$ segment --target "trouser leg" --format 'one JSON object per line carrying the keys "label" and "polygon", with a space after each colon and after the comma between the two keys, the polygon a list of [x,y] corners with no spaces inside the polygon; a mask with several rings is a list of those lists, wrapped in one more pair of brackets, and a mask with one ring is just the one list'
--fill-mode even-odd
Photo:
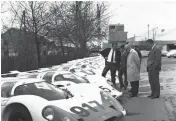
{"label": "trouser leg", "polygon": [[138,93],[139,85],[139,81],[133,81],[135,82],[130,82],[131,86],[131,92],[133,96],[136,96]]}
{"label": "trouser leg", "polygon": [[135,87],[134,90],[134,94],[135,96],[138,95],[139,85],[139,81],[135,81],[134,83]]}
{"label": "trouser leg", "polygon": [[151,96],[153,96],[155,91],[154,90],[153,77],[153,72],[151,71],[149,71],[148,74],[149,81],[151,89]]}
{"label": "trouser leg", "polygon": [[134,94],[134,82],[130,82],[131,87],[130,91],[133,96]]}
{"label": "trouser leg", "polygon": [[105,77],[106,77],[107,72],[111,69],[110,68],[109,65],[105,65],[104,70],[103,68],[102,76]]}
{"label": "trouser leg", "polygon": [[152,74],[152,80],[154,87],[154,96],[160,96],[160,89],[159,76],[159,71],[154,71]]}
{"label": "trouser leg", "polygon": [[127,70],[125,68],[124,73],[124,78],[125,76],[124,81],[124,83],[126,87],[128,86],[127,75]]}
{"label": "trouser leg", "polygon": [[120,87],[124,87],[123,78],[122,79],[123,74],[123,70],[120,69],[118,73],[119,83],[120,83]]}
{"label": "trouser leg", "polygon": [[116,78],[115,80],[116,72],[116,68],[114,64],[112,64],[110,68],[111,74],[111,80],[114,85],[115,85],[115,84]]}

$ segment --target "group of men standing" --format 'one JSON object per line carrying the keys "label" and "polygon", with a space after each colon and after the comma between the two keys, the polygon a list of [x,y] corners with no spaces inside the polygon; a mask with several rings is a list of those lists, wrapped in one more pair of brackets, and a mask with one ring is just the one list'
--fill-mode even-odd
{"label": "group of men standing", "polygon": [[[122,89],[127,90],[128,84],[129,82],[131,86],[131,88],[132,89],[128,90],[129,94],[130,97],[134,97],[138,95],[139,85],[140,76],[141,60],[142,56],[139,49],[134,47],[134,49],[130,43],[125,45],[120,46],[120,48],[117,48],[117,44],[112,44],[112,48],[108,48],[101,51],[101,55],[105,58],[105,66],[102,73],[102,75],[104,78],[109,70],[110,70],[111,74],[111,80],[115,88],[116,88],[116,82],[115,84],[116,78],[116,71],[118,71],[118,76],[120,85],[120,89]],[[161,50],[155,45],[153,40],[152,39],[148,39],[146,42],[146,46],[150,51],[149,56],[148,54],[147,69],[149,78],[149,82],[151,87],[151,95],[148,96],[148,97],[153,99],[155,98],[159,98],[160,94],[159,72],[161,69]],[[123,77],[124,75],[124,79]]]}

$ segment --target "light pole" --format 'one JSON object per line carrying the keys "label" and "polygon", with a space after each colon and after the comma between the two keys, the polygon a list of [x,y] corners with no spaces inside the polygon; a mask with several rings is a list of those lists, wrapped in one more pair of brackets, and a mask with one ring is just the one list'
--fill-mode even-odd
{"label": "light pole", "polygon": [[148,25],[148,40],[149,38],[149,23]]}
{"label": "light pole", "polygon": [[153,29],[153,40],[155,40],[156,34],[156,29],[159,27],[157,27]]}

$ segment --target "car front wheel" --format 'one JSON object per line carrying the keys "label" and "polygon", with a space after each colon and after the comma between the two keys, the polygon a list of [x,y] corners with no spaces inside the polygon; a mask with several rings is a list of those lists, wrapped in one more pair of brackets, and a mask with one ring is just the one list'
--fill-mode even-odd
{"label": "car front wheel", "polygon": [[32,121],[32,118],[29,112],[24,106],[14,105],[9,107],[8,107],[5,113],[4,117],[4,121]]}

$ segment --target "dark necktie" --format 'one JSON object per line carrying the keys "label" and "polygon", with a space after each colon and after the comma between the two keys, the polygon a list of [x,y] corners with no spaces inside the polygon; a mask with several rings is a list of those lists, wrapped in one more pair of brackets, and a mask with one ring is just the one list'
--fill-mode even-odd
{"label": "dark necktie", "polygon": [[113,49],[111,60],[112,64],[113,62],[114,51]]}

